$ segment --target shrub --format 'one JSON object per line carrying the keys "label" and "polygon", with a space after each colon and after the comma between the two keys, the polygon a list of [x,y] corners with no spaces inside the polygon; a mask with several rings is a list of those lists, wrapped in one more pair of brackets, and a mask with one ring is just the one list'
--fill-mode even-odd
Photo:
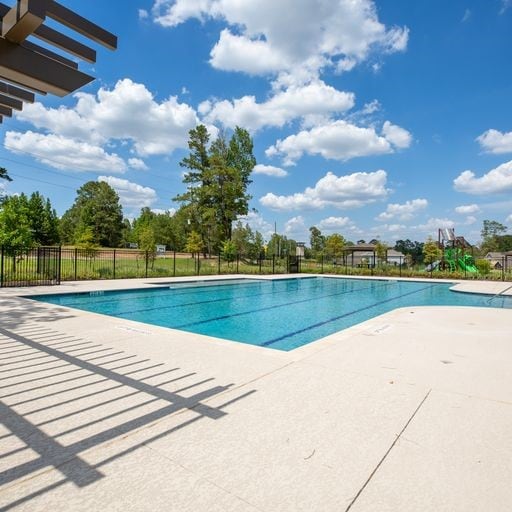
{"label": "shrub", "polygon": [[475,264],[480,274],[484,275],[488,275],[491,271],[491,265],[489,261],[484,259],[480,259],[476,260]]}

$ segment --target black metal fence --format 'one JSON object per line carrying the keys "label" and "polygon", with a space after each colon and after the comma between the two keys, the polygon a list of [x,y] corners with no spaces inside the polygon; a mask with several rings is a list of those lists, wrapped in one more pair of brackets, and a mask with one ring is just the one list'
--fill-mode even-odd
{"label": "black metal fence", "polygon": [[307,259],[296,256],[281,257],[263,255],[254,259],[239,257],[226,259],[221,255],[201,255],[169,251],[162,253],[125,249],[88,249],[49,247],[39,247],[28,249],[16,249],[3,247],[0,256],[0,287],[12,286],[56,285],[63,281],[107,279],[163,277],[203,275],[242,274],[263,274],[318,273],[361,276],[430,277],[465,279],[476,279],[503,280],[512,278],[512,256],[508,256],[492,262],[487,272],[471,272],[467,270],[447,271],[434,270],[426,271],[424,267],[415,269],[408,266],[402,257],[392,262],[361,262],[356,264],[349,258],[340,259],[320,257],[316,259]]}
{"label": "black metal fence", "polygon": [[254,260],[238,257],[227,259],[220,255],[208,255],[184,253],[170,251],[159,253],[145,251],[122,249],[92,249],[62,248],[61,253],[61,281],[78,280],[163,277],[232,274],[236,273],[263,274],[288,273],[289,269],[288,259],[275,257],[267,258],[259,258]]}
{"label": "black metal fence", "polygon": [[0,287],[25,286],[50,285],[60,284],[61,274],[61,251],[60,247],[39,247],[28,249],[23,249],[8,247],[2,247],[0,250]]}
{"label": "black metal fence", "polygon": [[169,251],[162,253],[124,249],[87,249],[54,247],[16,248],[2,247],[0,254],[0,287],[48,285],[56,285],[63,281],[106,279],[163,277],[232,274],[242,273],[251,274],[276,274],[300,271],[299,261],[274,256],[251,259],[239,257],[227,259],[219,255],[202,255]]}

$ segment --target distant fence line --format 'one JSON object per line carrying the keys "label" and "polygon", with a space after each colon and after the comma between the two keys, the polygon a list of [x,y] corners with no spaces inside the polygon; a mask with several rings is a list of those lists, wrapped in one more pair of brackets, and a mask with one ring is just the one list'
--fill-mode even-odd
{"label": "distant fence line", "polygon": [[[238,256],[229,260],[219,255],[208,256],[170,251],[159,253],[129,249],[85,249],[61,247],[35,247],[27,249],[1,247],[0,252],[0,287],[51,285],[57,285],[64,281],[107,279],[189,276],[200,275],[245,274],[321,273],[345,275],[381,276],[400,277],[434,277],[460,279],[478,277],[473,273],[462,271],[457,272],[421,271],[406,268],[403,258],[393,264],[366,263],[354,265],[349,258],[342,259],[328,258],[308,259],[296,256],[279,257],[274,256],[251,259]],[[511,275],[504,257],[499,270],[492,270],[488,275],[478,275],[479,279],[503,280]]]}

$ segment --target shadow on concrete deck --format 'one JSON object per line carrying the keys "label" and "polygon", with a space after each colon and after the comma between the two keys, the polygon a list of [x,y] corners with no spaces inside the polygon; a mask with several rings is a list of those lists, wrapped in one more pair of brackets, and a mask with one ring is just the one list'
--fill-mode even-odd
{"label": "shadow on concrete deck", "polygon": [[[203,378],[192,372],[177,367],[169,368],[163,363],[158,363],[77,337],[57,332],[42,325],[17,325],[13,317],[0,328],[0,425],[0,489],[5,489],[51,469],[57,469],[59,477],[49,483],[34,485],[27,494],[12,493],[17,496],[12,502],[0,504],[2,510],[9,510],[68,482],[80,487],[88,486],[104,478],[101,467],[157,439],[164,437],[201,419],[218,420],[227,414],[223,409],[228,405],[256,392],[252,389],[214,408],[204,402],[232,388],[233,384],[212,386],[213,377]],[[112,451],[112,441],[126,438],[142,428],[159,424],[142,440],[133,437],[133,442]],[[84,452],[100,446],[108,446],[109,456],[92,464],[84,458]],[[162,421],[175,413],[184,411],[192,412],[167,422]]]}

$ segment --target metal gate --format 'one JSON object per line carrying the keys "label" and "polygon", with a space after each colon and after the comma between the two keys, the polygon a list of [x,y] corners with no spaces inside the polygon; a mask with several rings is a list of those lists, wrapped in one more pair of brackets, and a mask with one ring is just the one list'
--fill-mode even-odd
{"label": "metal gate", "polygon": [[56,285],[60,284],[60,273],[61,251],[60,247],[39,247],[27,249],[10,247],[2,247],[0,255],[0,287],[36,286],[43,285]]}
{"label": "metal gate", "polygon": [[289,255],[288,260],[288,273],[300,273],[300,256]]}

